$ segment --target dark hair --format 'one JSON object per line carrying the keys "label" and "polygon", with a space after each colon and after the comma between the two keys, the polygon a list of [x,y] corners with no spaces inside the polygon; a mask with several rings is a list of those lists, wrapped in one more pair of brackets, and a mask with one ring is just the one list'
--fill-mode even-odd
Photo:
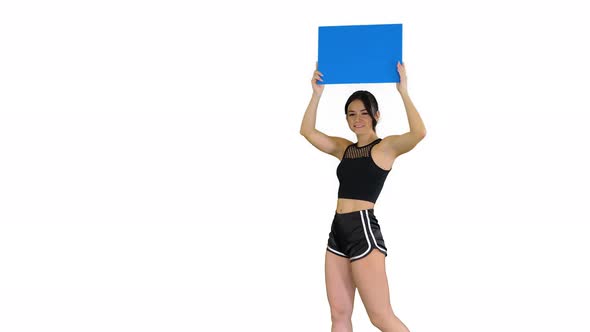
{"label": "dark hair", "polygon": [[374,132],[377,124],[377,119],[376,121],[375,115],[378,110],[378,104],[376,99],[373,94],[367,91],[360,90],[353,93],[348,99],[345,105],[345,114],[347,114],[348,107],[351,102],[355,100],[359,100],[363,103],[365,108],[371,116],[373,125]]}

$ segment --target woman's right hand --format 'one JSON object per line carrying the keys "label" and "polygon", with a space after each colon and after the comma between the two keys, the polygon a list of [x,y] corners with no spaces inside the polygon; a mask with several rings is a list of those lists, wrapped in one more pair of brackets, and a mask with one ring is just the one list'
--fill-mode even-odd
{"label": "woman's right hand", "polygon": [[320,78],[324,75],[323,74],[317,70],[317,61],[316,64],[316,70],[315,70],[311,81],[313,90],[313,93],[319,96],[322,94],[324,87],[323,83],[322,85],[318,84],[318,81],[324,81]]}

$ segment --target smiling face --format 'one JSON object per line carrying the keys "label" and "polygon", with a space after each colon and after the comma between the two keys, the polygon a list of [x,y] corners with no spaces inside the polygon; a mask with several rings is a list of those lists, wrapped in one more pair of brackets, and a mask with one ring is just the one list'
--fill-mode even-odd
{"label": "smiling face", "polygon": [[[360,134],[368,132],[373,131],[373,120],[369,112],[363,103],[360,99],[356,99],[351,102],[348,106],[347,113],[347,121],[350,129],[356,134]],[[376,118],[378,120],[379,113],[377,111]]]}

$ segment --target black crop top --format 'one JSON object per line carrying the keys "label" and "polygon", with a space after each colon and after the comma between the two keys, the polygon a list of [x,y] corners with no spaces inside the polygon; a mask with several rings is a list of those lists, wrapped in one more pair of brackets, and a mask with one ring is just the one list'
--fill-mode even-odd
{"label": "black crop top", "polygon": [[337,174],[340,184],[338,192],[338,198],[345,198],[369,201],[375,203],[381,191],[386,178],[390,170],[385,170],[376,165],[371,156],[372,147],[382,140],[379,138],[371,143],[362,147],[357,147],[358,143],[348,146],[345,151],[342,159],[337,168]]}

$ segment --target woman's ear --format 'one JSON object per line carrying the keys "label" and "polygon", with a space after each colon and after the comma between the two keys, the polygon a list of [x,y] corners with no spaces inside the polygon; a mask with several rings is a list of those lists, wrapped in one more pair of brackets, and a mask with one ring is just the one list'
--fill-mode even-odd
{"label": "woman's ear", "polygon": [[375,115],[376,120],[379,121],[380,116],[380,112],[378,110]]}

